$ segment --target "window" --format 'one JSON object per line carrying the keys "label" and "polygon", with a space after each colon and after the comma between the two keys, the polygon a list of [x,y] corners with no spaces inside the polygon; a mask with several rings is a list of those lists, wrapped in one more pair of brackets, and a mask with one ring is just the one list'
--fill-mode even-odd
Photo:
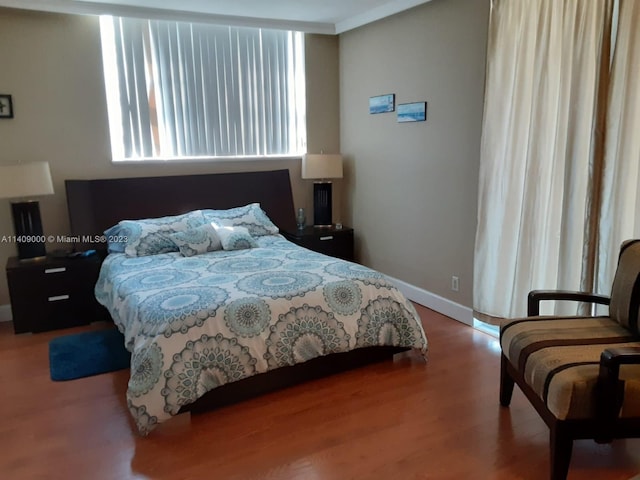
{"label": "window", "polygon": [[301,155],[306,148],[304,57],[303,34],[295,32],[114,17],[101,17],[102,48],[113,160],[183,159],[188,158],[276,156]]}

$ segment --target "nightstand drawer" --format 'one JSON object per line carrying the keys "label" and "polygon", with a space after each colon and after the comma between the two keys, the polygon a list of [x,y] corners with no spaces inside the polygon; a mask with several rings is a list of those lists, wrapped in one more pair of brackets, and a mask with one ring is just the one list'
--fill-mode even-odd
{"label": "nightstand drawer", "polygon": [[311,227],[307,227],[303,229],[289,232],[283,232],[283,234],[288,240],[301,246],[320,253],[350,261],[354,261],[354,233],[352,228],[344,227],[339,229],[334,227],[321,228]]}
{"label": "nightstand drawer", "polygon": [[12,289],[18,292],[25,292],[33,299],[43,299],[67,295],[72,296],[93,295],[93,288],[97,280],[97,273],[81,266],[62,267],[58,266],[50,268],[26,269],[8,272],[8,279]]}
{"label": "nightstand drawer", "polygon": [[[12,303],[12,309],[14,320],[14,329],[16,333],[29,332],[39,332],[87,324],[92,320],[91,314],[87,312],[86,303],[79,294],[66,294],[54,295],[43,297],[25,298]],[[23,319],[16,323],[15,319]]]}
{"label": "nightstand drawer", "polygon": [[351,231],[351,235],[333,235],[328,233],[323,235],[321,234],[316,237],[310,238],[305,241],[303,246],[312,250],[332,256],[340,258],[352,260],[353,256],[353,235]]}
{"label": "nightstand drawer", "polygon": [[58,295],[68,293],[77,289],[76,284],[76,279],[78,279],[78,273],[67,267],[58,266],[49,268],[44,266],[39,268],[22,269],[11,271],[8,275],[13,287],[21,291],[31,291],[42,297],[50,295]]}

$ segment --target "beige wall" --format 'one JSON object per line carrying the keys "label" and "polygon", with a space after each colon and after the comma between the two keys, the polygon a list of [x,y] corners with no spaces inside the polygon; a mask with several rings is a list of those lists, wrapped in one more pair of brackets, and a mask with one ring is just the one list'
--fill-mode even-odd
{"label": "beige wall", "polygon": [[[359,261],[404,281],[468,307],[472,304],[472,272],[477,203],[477,194],[489,0],[434,0],[427,4],[340,36],[340,68],[341,148],[347,157],[343,210],[346,221],[355,226]],[[396,93],[396,103],[428,101],[427,123],[397,124],[395,113],[368,115],[368,97],[388,93]],[[456,293],[450,290],[452,274],[460,277],[460,291]]]}
{"label": "beige wall", "polygon": [[[11,120],[0,120],[0,165],[43,160],[49,161],[54,183],[55,195],[42,198],[40,202],[44,230],[46,235],[60,235],[70,233],[63,180],[71,178],[100,178],[165,175],[258,170],[290,169],[296,207],[311,208],[311,184],[300,179],[300,160],[273,160],[140,165],[115,165],[111,162],[100,47],[98,17],[36,13],[0,8],[0,92],[13,95],[15,118]],[[313,35],[307,37],[307,69],[314,74],[309,76],[307,88],[309,125],[308,142],[310,149],[339,151],[338,38]],[[14,234],[8,200],[0,200],[0,237]],[[8,257],[16,254],[15,244],[0,243],[0,264],[4,266]],[[0,305],[9,303],[5,273],[0,276]],[[48,250],[61,246],[49,245]]]}

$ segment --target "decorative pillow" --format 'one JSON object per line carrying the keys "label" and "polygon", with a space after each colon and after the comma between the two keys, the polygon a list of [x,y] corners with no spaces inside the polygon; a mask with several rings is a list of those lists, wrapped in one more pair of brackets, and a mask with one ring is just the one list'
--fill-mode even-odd
{"label": "decorative pillow", "polygon": [[214,222],[220,226],[230,226],[232,227],[239,226],[247,228],[250,234],[256,237],[277,234],[279,231],[278,227],[272,222],[264,211],[260,207],[260,203],[253,203],[248,205],[225,210],[203,210],[202,212],[207,222]]}
{"label": "decorative pillow", "polygon": [[238,226],[233,227],[229,226],[217,226],[214,222],[212,225],[221,242],[223,250],[239,250],[259,247],[257,243],[250,234],[247,228]]}
{"label": "decorative pillow", "polygon": [[181,254],[186,257],[192,256],[208,252],[222,249],[222,244],[212,224],[205,224],[198,227],[184,231],[175,233],[168,235],[171,240],[177,245]]}
{"label": "decorative pillow", "polygon": [[168,235],[175,233],[195,228],[205,223],[202,211],[197,210],[185,214],[158,218],[135,220],[122,220],[118,224],[122,230],[127,232],[127,239],[124,251],[126,255],[131,257],[152,255],[180,250]]}

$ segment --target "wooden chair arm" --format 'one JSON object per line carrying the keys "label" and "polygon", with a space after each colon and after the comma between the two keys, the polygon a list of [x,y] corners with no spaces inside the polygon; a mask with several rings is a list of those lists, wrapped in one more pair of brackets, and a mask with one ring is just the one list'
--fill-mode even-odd
{"label": "wooden chair arm", "polygon": [[610,348],[606,349],[601,353],[599,373],[596,389],[596,415],[600,422],[600,440],[609,442],[612,437],[611,428],[619,417],[619,413],[624,399],[624,382],[620,380],[619,376],[620,366],[624,364],[640,364],[640,346],[636,347],[628,347]]}
{"label": "wooden chair arm", "polygon": [[606,305],[610,304],[610,298],[606,296],[592,293],[560,290],[532,290],[528,296],[528,303],[527,316],[539,316],[539,305],[542,300],[568,300],[573,301],[594,303]]}
{"label": "wooden chair arm", "polygon": [[[619,370],[619,366],[623,364],[640,364],[640,346],[636,347],[619,347],[607,348],[602,352],[600,362],[601,370],[603,366],[608,369],[615,369]],[[616,377],[617,379],[618,372],[616,372]]]}

